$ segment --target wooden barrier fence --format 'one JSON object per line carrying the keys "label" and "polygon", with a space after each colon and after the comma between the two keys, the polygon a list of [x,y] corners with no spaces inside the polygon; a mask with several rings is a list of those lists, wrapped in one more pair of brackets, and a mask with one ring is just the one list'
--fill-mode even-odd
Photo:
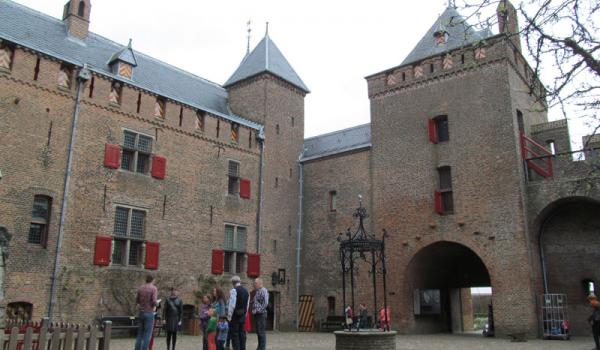
{"label": "wooden barrier fence", "polygon": [[111,321],[105,321],[100,330],[97,326],[91,325],[83,325],[63,323],[49,323],[48,318],[44,318],[41,323],[33,322],[22,323],[8,322],[4,331],[5,335],[3,346],[3,350],[109,350],[110,346],[112,323]]}

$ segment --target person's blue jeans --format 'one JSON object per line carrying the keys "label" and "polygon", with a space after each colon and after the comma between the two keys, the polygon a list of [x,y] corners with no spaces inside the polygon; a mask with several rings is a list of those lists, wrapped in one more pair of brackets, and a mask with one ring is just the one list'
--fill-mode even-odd
{"label": "person's blue jeans", "polygon": [[138,327],[135,345],[135,350],[148,350],[152,334],[154,321],[154,312],[140,312],[139,315]]}
{"label": "person's blue jeans", "polygon": [[262,313],[260,314],[256,314],[254,315],[258,340],[258,345],[257,349],[260,350],[265,350],[266,348],[266,327],[267,315],[266,313]]}

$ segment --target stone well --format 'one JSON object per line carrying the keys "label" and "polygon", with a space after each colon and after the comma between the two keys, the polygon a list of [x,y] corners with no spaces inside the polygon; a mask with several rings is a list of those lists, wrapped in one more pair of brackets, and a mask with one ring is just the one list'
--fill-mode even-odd
{"label": "stone well", "polygon": [[336,350],[367,350],[371,349],[375,350],[395,350],[396,339],[397,331],[392,331],[384,332],[380,330],[363,330],[359,331],[338,331],[334,332],[336,339]]}

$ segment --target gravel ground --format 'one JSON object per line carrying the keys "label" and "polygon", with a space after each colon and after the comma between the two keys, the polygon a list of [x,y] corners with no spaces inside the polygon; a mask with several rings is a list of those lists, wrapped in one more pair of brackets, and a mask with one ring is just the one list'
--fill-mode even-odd
{"label": "gravel ground", "polygon": [[[550,340],[530,340],[526,342],[518,343],[511,342],[507,339],[485,338],[479,335],[398,335],[396,350],[430,349],[435,350],[482,350],[519,349],[528,350],[532,349],[555,350],[567,350],[571,349],[584,350],[589,350],[593,348],[593,339],[589,338],[575,337],[568,341]],[[331,333],[306,333],[284,332],[268,332],[267,339],[267,349],[272,350],[291,350],[296,349],[329,350],[335,349],[335,336]],[[176,350],[202,350],[202,337],[180,335],[178,339]],[[111,344],[111,350],[133,350],[135,339],[112,339]],[[255,334],[248,334],[247,350],[255,350],[257,342]],[[154,350],[166,350],[166,341],[164,337],[156,338]]]}

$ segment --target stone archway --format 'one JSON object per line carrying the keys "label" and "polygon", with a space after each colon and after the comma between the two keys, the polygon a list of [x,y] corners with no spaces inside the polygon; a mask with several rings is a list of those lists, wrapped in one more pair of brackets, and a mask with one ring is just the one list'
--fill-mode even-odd
{"label": "stone archway", "polygon": [[406,270],[405,281],[405,293],[413,303],[411,315],[407,315],[409,322],[410,333],[429,333],[448,332],[459,333],[473,329],[468,325],[470,316],[472,322],[472,307],[470,291],[472,287],[491,287],[491,279],[487,268],[479,256],[472,250],[466,246],[458,243],[446,241],[440,241],[429,245],[418,251],[411,260]]}
{"label": "stone archway", "polygon": [[599,264],[600,250],[600,202],[586,197],[570,197],[561,199],[550,204],[538,215],[539,228],[538,239],[543,278],[546,291],[550,293],[563,293],[567,295],[568,303],[568,311],[571,332],[575,335],[587,335],[592,332],[587,322],[587,318],[591,312],[586,299],[591,283],[596,286],[596,294],[600,293],[600,268]]}

